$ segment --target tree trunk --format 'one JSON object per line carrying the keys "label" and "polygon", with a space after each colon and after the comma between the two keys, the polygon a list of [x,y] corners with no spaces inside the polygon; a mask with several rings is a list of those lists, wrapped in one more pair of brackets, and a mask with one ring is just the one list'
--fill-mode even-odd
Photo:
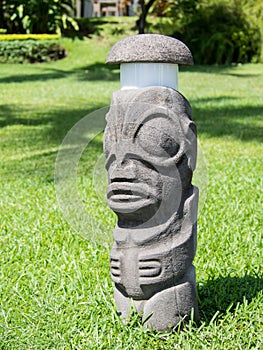
{"label": "tree trunk", "polygon": [[84,17],[85,13],[85,0],[81,0],[81,9],[80,16],[83,17]]}
{"label": "tree trunk", "polygon": [[146,22],[146,18],[149,11],[151,7],[155,1],[156,0],[149,0],[147,4],[146,2],[146,5],[144,0],[140,0],[139,3],[141,7],[141,13],[138,20],[136,21],[136,25],[138,29],[138,33],[140,34],[144,34],[145,30]]}
{"label": "tree trunk", "polygon": [[4,1],[0,1],[0,28],[5,28],[6,30],[6,26],[4,22]]}

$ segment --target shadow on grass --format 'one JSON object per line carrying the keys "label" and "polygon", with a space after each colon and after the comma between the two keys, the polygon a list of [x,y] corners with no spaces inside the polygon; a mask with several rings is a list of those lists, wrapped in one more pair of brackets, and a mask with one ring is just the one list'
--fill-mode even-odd
{"label": "shadow on grass", "polygon": [[104,63],[98,62],[92,64],[82,67],[81,67],[74,71],[78,74],[78,76],[79,80],[96,81],[119,81],[120,77],[120,74],[119,67],[115,65],[108,65]]}
{"label": "shadow on grass", "polygon": [[[39,110],[35,111],[31,109],[18,108],[16,105],[0,105],[0,127],[5,127],[15,125],[31,126],[35,127],[39,126],[43,126],[43,130],[38,129],[37,133],[41,135],[42,142],[51,145],[56,145],[61,143],[63,139],[71,128],[86,116],[97,111],[106,106],[98,105],[91,109],[72,109],[52,110],[40,112]],[[84,131],[78,134],[78,141],[83,144],[88,130],[81,130]],[[105,117],[106,111],[99,114],[100,120],[99,125],[105,124]],[[32,140],[27,142],[32,142],[32,147],[34,135],[32,135]],[[21,136],[23,132],[21,129]],[[39,143],[39,136],[38,141]]]}
{"label": "shadow on grass", "polygon": [[[119,67],[116,65],[108,65],[103,62],[97,62],[87,65],[71,70],[65,70],[53,68],[42,67],[39,64],[39,74],[19,74],[0,78],[0,84],[14,83],[18,83],[38,81],[45,81],[59,79],[64,78],[70,75],[75,76],[76,80],[99,81],[115,81],[119,80],[120,76]],[[258,77],[260,74],[242,74],[242,72],[239,74],[235,72],[235,67],[225,66],[220,66],[216,67],[212,66],[192,66],[188,67],[182,67],[179,69],[183,72],[186,71],[200,73],[210,73],[214,74],[227,75],[244,79],[252,77]]]}
{"label": "shadow on grass", "polygon": [[263,279],[254,277],[254,276],[247,275],[243,277],[224,277],[213,280],[209,280],[204,284],[198,286],[199,305],[200,311],[200,317],[208,323],[209,323],[212,318],[218,310],[221,314],[225,314],[228,310],[233,311],[239,303],[243,303],[245,298],[250,303],[263,289]]}
{"label": "shadow on grass", "polygon": [[22,74],[9,76],[0,78],[0,84],[17,83],[31,82],[38,81],[44,81],[58,79],[64,78],[67,74],[67,72],[66,71],[54,72],[44,72],[42,69],[42,72],[38,74]]}
{"label": "shadow on grass", "polygon": [[241,71],[238,72],[240,73],[236,73],[236,66],[224,65],[215,66],[211,65],[195,65],[191,66],[180,66],[180,72],[186,72],[203,73],[207,73],[223,75],[227,75],[240,78],[250,78],[257,77],[263,74],[257,73],[259,72],[250,74],[244,73]]}
{"label": "shadow on grass", "polygon": [[[222,106],[205,106],[207,105],[202,106],[202,100],[198,100],[198,103],[193,102],[192,106],[193,108],[193,117],[196,124],[199,134],[204,134],[209,137],[222,137],[229,136],[242,141],[252,141],[263,142],[263,127],[257,124],[257,120],[259,123],[262,119],[263,113],[263,106],[233,106],[225,104]],[[212,103],[213,99],[211,99]]]}
{"label": "shadow on grass", "polygon": [[[229,136],[242,141],[249,141],[253,140],[259,142],[263,142],[263,127],[258,124],[262,118],[263,105],[255,106],[251,105],[241,106],[234,106],[227,102],[227,97],[223,96],[218,98],[206,99],[199,99],[192,102],[194,120],[197,125],[199,135],[203,134],[207,137],[222,137]],[[28,116],[26,118],[27,110],[18,108],[13,105],[0,105],[0,127],[4,127],[10,125],[20,125],[35,126],[48,124],[50,127],[48,138],[61,139],[61,135],[65,135],[68,130],[79,120],[86,115],[104,106],[100,105],[92,109],[75,109],[43,111],[44,112],[28,110]],[[225,101],[221,107],[219,103]],[[217,105],[212,106],[215,101]]]}
{"label": "shadow on grass", "polygon": [[111,65],[106,65],[105,63],[97,62],[92,64],[77,68],[73,70],[61,70],[53,68],[45,68],[39,67],[39,74],[23,74],[13,75],[6,77],[0,78],[0,84],[17,83],[31,82],[38,81],[44,81],[60,79],[67,77],[71,75],[75,76],[76,80],[99,81],[115,81],[119,80],[119,67]]}
{"label": "shadow on grass", "polygon": [[[37,112],[32,109],[19,108],[17,105],[10,105],[6,104],[0,106],[0,126],[2,127],[14,125],[36,126],[45,125],[51,125],[54,129],[54,134],[64,134],[69,127],[73,125],[84,116],[93,111],[90,109],[84,109],[50,110],[48,111],[44,110],[40,112],[38,108]],[[102,106],[98,106],[99,109]],[[28,117],[24,116],[28,115]]]}
{"label": "shadow on grass", "polygon": [[[16,109],[11,105],[0,106],[0,124],[2,127],[9,126],[19,126],[10,132],[14,139],[10,138],[8,146],[20,155],[19,160],[13,159],[5,163],[5,171],[13,178],[28,178],[47,183],[54,183],[54,172],[58,151],[62,143],[68,132],[86,116],[88,116],[85,128],[78,127],[67,144],[62,147],[69,153],[70,158],[64,158],[65,166],[69,166],[68,160],[70,161],[79,148],[83,149],[83,154],[81,154],[82,165],[81,170],[87,176],[91,176],[95,164],[98,158],[103,151],[102,136],[94,137],[104,131],[105,121],[104,108],[100,114],[100,118],[99,122],[94,124],[92,121],[94,114],[90,114],[93,110],[83,109],[61,110],[53,110],[41,113],[38,111],[28,111],[24,109]],[[26,144],[26,152],[23,151]]]}

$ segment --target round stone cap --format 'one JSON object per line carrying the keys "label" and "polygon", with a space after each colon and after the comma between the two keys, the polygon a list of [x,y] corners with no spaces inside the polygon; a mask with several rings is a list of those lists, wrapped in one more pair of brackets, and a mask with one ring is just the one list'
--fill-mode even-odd
{"label": "round stone cap", "polygon": [[168,36],[157,34],[139,34],[124,38],[113,45],[106,59],[106,63],[111,64],[116,64],[136,62],[155,62],[170,63],[186,65],[193,65],[193,57],[188,47],[184,43],[177,39]]}

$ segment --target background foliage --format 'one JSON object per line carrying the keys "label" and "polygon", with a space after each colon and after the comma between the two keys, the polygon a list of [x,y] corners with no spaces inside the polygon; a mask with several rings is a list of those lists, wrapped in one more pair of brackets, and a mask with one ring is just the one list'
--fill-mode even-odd
{"label": "background foliage", "polygon": [[0,11],[1,15],[0,22],[2,27],[6,29],[8,33],[32,33],[36,34],[41,33],[55,33],[62,27],[66,27],[67,25],[71,25],[77,29],[77,24],[70,15],[74,12],[73,1],[71,0],[32,0],[28,1],[22,0],[7,0],[5,1],[1,1],[0,6],[1,6]]}
{"label": "background foliage", "polygon": [[186,0],[184,1],[175,1],[172,6],[170,2],[166,12],[172,19],[175,28],[173,35],[182,40],[188,45],[193,54],[197,64],[221,64],[253,62],[257,62],[260,60],[262,40],[261,28],[263,23],[263,13],[262,2],[257,0],[220,0],[216,1],[212,0],[207,1],[199,0]]}
{"label": "background foliage", "polygon": [[[144,32],[146,23],[146,16],[149,10],[150,15],[169,19],[165,23],[164,33],[177,37],[186,43],[191,50],[197,64],[222,64],[256,62],[260,60],[262,42],[263,8],[261,0],[157,0],[139,1],[141,9],[138,13],[139,19],[134,18],[132,26],[137,25],[140,29],[140,33]],[[9,33],[49,33],[62,32],[73,37],[92,34],[94,27],[89,19],[76,20],[71,17],[75,14],[73,0],[33,0],[29,1],[19,0],[7,0],[0,3],[0,25]],[[146,32],[150,30],[148,25]],[[97,18],[98,22],[102,20]]]}

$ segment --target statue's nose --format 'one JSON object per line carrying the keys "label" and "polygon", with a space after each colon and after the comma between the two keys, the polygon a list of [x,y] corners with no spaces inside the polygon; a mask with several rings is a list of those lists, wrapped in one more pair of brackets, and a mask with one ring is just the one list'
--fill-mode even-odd
{"label": "statue's nose", "polygon": [[115,166],[114,166],[110,172],[110,179],[112,182],[117,181],[134,181],[136,178],[136,165],[133,159],[125,158],[125,157],[121,159],[116,158]]}

